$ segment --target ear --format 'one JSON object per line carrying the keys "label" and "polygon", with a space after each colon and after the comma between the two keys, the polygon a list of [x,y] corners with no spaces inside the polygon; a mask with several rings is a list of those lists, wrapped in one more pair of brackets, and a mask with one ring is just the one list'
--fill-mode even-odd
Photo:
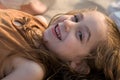
{"label": "ear", "polygon": [[80,62],[71,62],[71,65],[70,66],[76,71],[81,74],[89,74],[90,70],[90,68],[86,62],[87,61],[82,61]]}

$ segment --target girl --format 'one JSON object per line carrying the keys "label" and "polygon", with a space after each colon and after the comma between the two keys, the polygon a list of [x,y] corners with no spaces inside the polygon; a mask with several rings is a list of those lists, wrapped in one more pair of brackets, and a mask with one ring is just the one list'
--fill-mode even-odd
{"label": "girl", "polygon": [[[72,68],[80,74],[89,79],[91,78],[93,80],[95,79],[96,80],[100,78],[96,78],[95,76],[103,76],[104,79],[100,79],[102,80],[119,80],[120,78],[120,54],[120,33],[115,23],[109,18],[100,12],[95,10],[79,10],[77,11],[73,11],[66,14],[55,16],[57,17],[53,18],[48,28],[45,30],[44,35],[44,40],[46,45],[48,49],[54,53],[58,58],[65,62]],[[105,75],[105,79],[104,77]]]}
{"label": "girl", "polygon": [[61,69],[61,64],[58,59],[57,59],[51,55],[51,53],[46,50],[42,44],[42,33],[46,28],[46,23],[43,22],[43,20],[39,20],[31,15],[28,14],[20,11],[14,10],[0,10],[0,80],[45,80],[50,76],[54,74],[60,67]]}
{"label": "girl", "polygon": [[[13,10],[1,10],[0,12],[1,16],[0,23],[1,21],[0,35],[1,45],[0,49],[1,53],[0,64],[3,66],[0,66],[1,71],[0,75],[2,80],[33,80],[40,79],[38,80],[49,79],[55,79],[57,75],[58,77],[56,78],[63,76],[62,79],[67,80],[80,80],[81,78],[95,80],[100,80],[98,79],[105,80],[118,80],[119,78],[119,63],[120,59],[119,54],[120,46],[118,45],[120,40],[120,33],[117,28],[117,27],[113,21],[109,18],[100,12],[95,10],[87,10],[73,11],[66,14],[60,15],[62,16],[57,16],[51,20],[51,23],[50,23],[48,28],[46,29],[42,23],[37,19],[32,16],[22,12]],[[71,73],[73,70],[80,74],[73,76],[76,74]],[[44,45],[42,42],[42,31],[44,35],[43,34]],[[64,65],[68,70],[64,69]],[[65,70],[62,73],[61,72],[61,70]],[[55,70],[57,70],[56,74]],[[10,65],[9,67],[7,66]],[[61,74],[59,75],[60,72]]]}

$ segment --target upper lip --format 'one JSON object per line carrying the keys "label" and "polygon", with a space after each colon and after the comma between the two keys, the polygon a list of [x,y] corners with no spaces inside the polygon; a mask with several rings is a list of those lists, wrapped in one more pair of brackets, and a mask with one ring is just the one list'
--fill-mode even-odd
{"label": "upper lip", "polygon": [[60,29],[58,24],[57,24],[54,29],[56,35],[59,40],[61,40],[61,34]]}

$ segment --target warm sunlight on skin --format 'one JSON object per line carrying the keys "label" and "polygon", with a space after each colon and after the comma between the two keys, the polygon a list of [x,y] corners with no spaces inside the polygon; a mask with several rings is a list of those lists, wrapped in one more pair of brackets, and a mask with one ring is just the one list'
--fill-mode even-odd
{"label": "warm sunlight on skin", "polygon": [[64,15],[59,18],[52,24],[49,27],[44,33],[44,40],[46,41],[46,45],[51,51],[55,52],[55,53],[58,57],[64,61],[72,61],[77,60],[83,57],[88,55],[91,49],[94,46],[100,41],[104,39],[105,39],[106,32],[107,28],[105,21],[105,19],[104,15],[99,12],[95,11],[89,11],[91,12],[80,13],[82,14],[70,15]]}

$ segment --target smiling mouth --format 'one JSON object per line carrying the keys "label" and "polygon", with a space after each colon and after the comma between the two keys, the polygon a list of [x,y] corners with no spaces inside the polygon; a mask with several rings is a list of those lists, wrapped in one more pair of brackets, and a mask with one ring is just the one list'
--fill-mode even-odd
{"label": "smiling mouth", "polygon": [[57,24],[54,29],[55,34],[58,39],[61,40],[61,35],[60,30],[58,24]]}

